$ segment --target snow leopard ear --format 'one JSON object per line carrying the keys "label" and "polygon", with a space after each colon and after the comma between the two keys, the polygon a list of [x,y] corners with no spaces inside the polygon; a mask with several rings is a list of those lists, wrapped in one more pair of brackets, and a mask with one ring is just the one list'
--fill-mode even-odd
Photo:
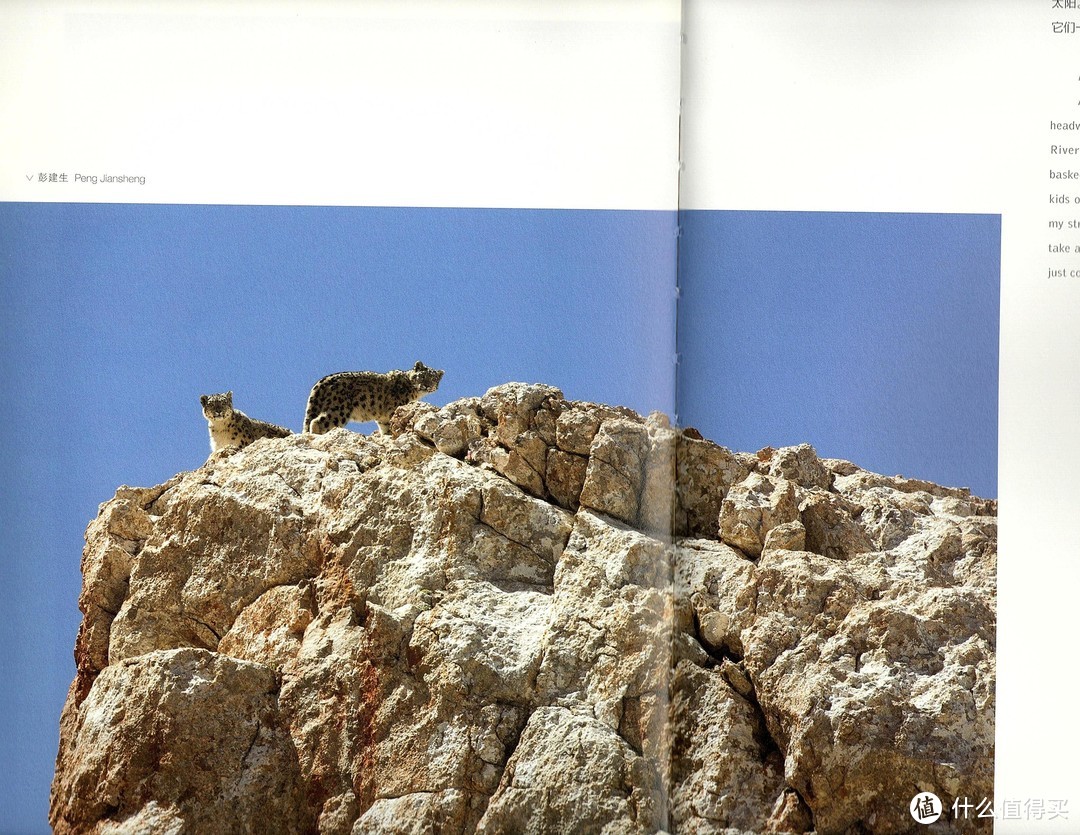
{"label": "snow leopard ear", "polygon": [[201,405],[205,407],[207,405],[208,401],[208,396],[206,395],[201,395],[200,397],[200,401]]}
{"label": "snow leopard ear", "polygon": [[412,369],[417,371],[424,370],[424,366],[422,362],[418,361],[417,361]]}

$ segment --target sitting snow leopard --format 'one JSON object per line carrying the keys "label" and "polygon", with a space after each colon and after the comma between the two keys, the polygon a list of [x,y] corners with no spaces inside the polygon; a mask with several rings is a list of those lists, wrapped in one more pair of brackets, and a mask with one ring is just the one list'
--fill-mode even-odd
{"label": "sitting snow leopard", "polygon": [[232,391],[224,393],[200,396],[204,415],[208,421],[211,446],[211,451],[215,452],[227,446],[237,446],[242,448],[257,439],[266,437],[277,438],[293,434],[289,429],[249,417],[232,406]]}
{"label": "sitting snow leopard", "polygon": [[385,374],[367,371],[335,373],[320,379],[312,389],[307,403],[303,431],[321,434],[351,422],[377,421],[381,433],[388,433],[390,417],[397,408],[436,390],[444,373],[417,362],[410,371],[393,370]]}

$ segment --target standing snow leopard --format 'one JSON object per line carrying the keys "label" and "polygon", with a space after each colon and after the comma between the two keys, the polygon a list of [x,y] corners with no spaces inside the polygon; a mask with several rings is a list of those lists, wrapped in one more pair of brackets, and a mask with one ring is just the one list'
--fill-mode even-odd
{"label": "standing snow leopard", "polygon": [[436,390],[445,372],[427,367],[418,361],[410,371],[394,370],[384,374],[366,371],[336,373],[322,378],[313,387],[307,403],[303,431],[322,434],[332,429],[344,426],[350,421],[363,422],[373,420],[377,422],[381,433],[388,433],[390,417],[397,408]]}
{"label": "standing snow leopard", "polygon": [[232,406],[232,391],[218,394],[204,395],[200,397],[204,415],[208,421],[212,453],[229,445],[244,447],[261,437],[279,438],[292,434],[289,429],[249,417]]}

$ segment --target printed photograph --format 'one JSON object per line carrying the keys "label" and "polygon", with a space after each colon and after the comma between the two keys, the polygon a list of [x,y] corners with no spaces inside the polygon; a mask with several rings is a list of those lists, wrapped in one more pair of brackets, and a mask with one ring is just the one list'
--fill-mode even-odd
{"label": "printed photograph", "polygon": [[988,831],[975,804],[993,795],[1000,217],[995,215],[544,210],[0,203],[2,355],[10,390],[0,526],[4,656],[18,686],[0,686],[0,708],[11,718],[0,752],[12,766],[14,827],[25,832],[905,832],[949,808],[946,832]]}

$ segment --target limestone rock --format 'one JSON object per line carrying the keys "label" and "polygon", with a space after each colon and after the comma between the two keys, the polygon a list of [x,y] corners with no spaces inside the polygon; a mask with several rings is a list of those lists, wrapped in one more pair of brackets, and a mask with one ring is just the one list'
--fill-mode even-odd
{"label": "limestone rock", "polygon": [[785,789],[783,759],[763,726],[760,713],[750,700],[734,691],[717,669],[705,669],[684,661],[676,667],[672,681],[673,699],[672,721],[676,732],[673,768],[673,830],[680,832],[715,832],[725,827],[750,832],[764,832],[776,801],[781,798]]}
{"label": "limestone rock", "polygon": [[774,478],[782,478],[807,488],[816,487],[827,491],[830,487],[833,477],[811,446],[806,443],[792,447],[786,447],[775,450],[769,449],[767,456],[762,456],[768,467],[768,474]]}
{"label": "limestone rock", "polygon": [[760,555],[769,532],[774,528],[798,520],[799,512],[794,485],[786,479],[763,476],[755,472],[751,474],[742,482],[730,489],[723,503],[719,520],[720,538],[755,558]]}
{"label": "limestone rock", "polygon": [[625,418],[617,418],[602,422],[593,439],[580,500],[582,504],[631,525],[637,520],[644,477],[644,468],[649,448],[648,432],[644,424]]}
{"label": "limestone rock", "polygon": [[[440,408],[419,401],[396,411],[387,434],[368,437],[344,430],[257,441],[152,488],[121,487],[87,529],[75,678],[63,712],[50,818],[56,832],[549,833],[909,832],[908,802],[917,789],[943,798],[992,796],[996,545],[996,504],[961,489],[866,472],[850,462],[819,458],[809,445],[736,454],[654,415],[644,419],[624,408],[568,401],[553,387],[512,383]],[[977,822],[942,820],[940,832],[977,831]]]}
{"label": "limestone rock", "polygon": [[278,702],[278,684],[269,668],[203,650],[189,648],[150,652],[108,667],[100,674],[83,703],[79,720],[68,739],[72,749],[61,752],[72,766],[54,800],[54,824],[58,831],[84,831],[101,822],[134,828],[130,818],[168,816],[186,831],[291,832],[314,831],[314,822],[300,781],[295,749]]}
{"label": "limestone rock", "polygon": [[554,706],[538,708],[531,716],[493,798],[476,832],[481,833],[586,831],[593,832],[652,833],[664,828],[666,820],[662,786],[656,768],[636,752],[610,725],[583,712]]}
{"label": "limestone rock", "polygon": [[718,538],[718,524],[722,503],[732,485],[740,483],[749,475],[749,468],[732,452],[710,441],[693,437],[693,433],[684,431],[676,438],[676,488],[677,500],[675,532],[678,536],[697,538]]}
{"label": "limestone rock", "polygon": [[858,520],[863,508],[833,494],[818,489],[809,493],[800,505],[799,513],[804,533],[804,545],[807,550],[837,559],[846,559],[854,555],[874,550],[874,545]]}
{"label": "limestone rock", "polygon": [[399,411],[403,415],[396,425],[392,422],[391,430],[400,434],[404,427],[411,426],[422,437],[432,442],[439,451],[455,457],[461,457],[475,439],[481,437],[483,429],[483,420],[480,414],[480,398],[465,398],[438,409],[422,401],[415,401]]}

